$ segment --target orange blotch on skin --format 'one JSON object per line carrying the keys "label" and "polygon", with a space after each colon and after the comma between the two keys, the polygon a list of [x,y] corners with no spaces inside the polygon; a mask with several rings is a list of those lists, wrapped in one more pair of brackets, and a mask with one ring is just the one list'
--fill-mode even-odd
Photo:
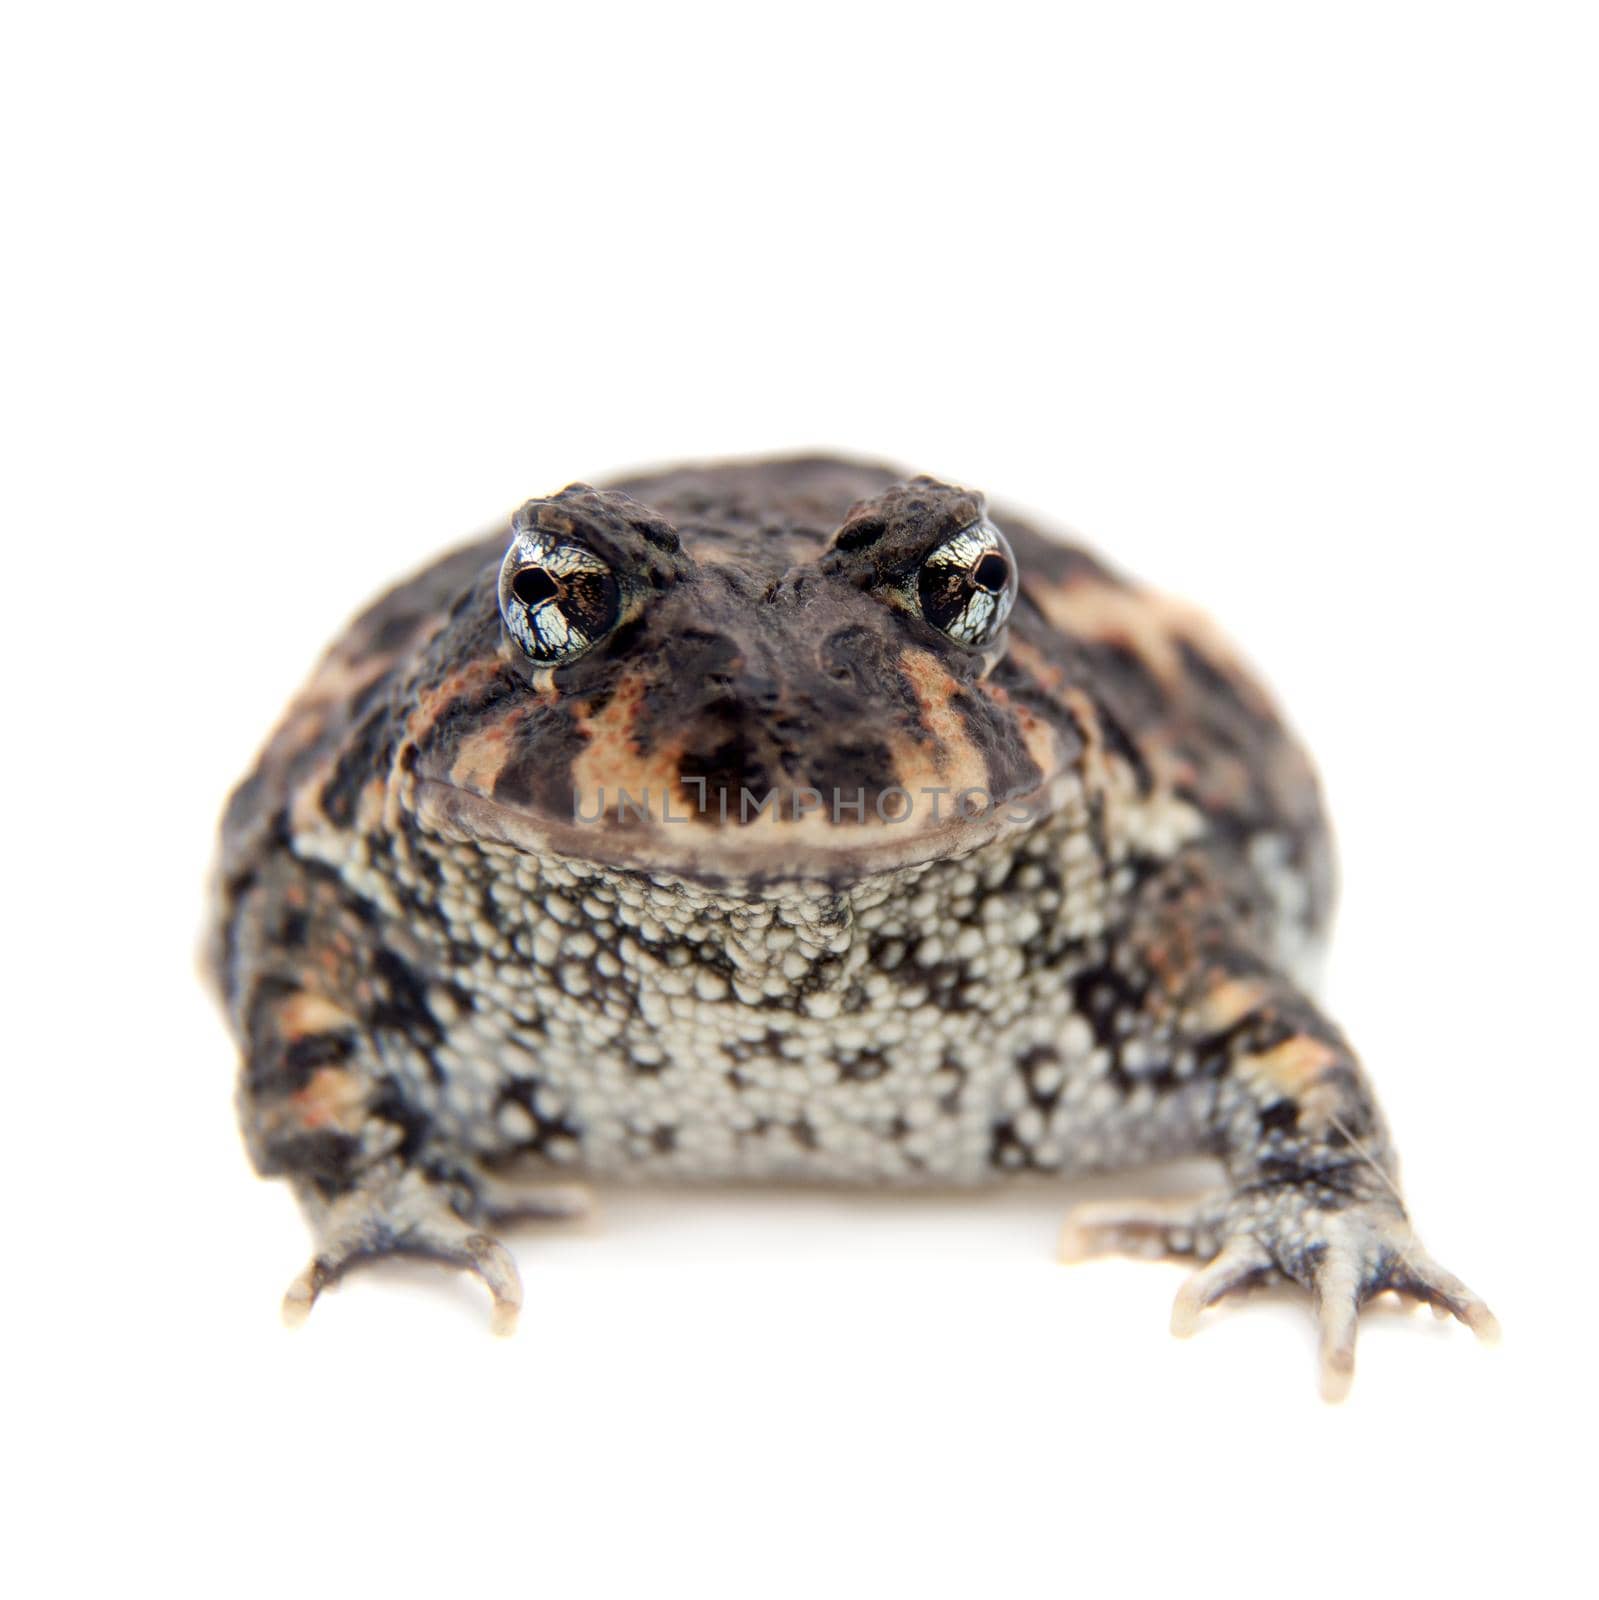
{"label": "orange blotch on skin", "polygon": [[352,1073],[338,1067],[321,1067],[314,1072],[306,1086],[289,1098],[294,1115],[302,1128],[311,1132],[333,1126],[343,1132],[355,1132],[364,1118],[367,1091],[362,1080]]}
{"label": "orange blotch on skin", "polygon": [[898,669],[913,688],[929,740],[898,737],[891,745],[900,784],[914,796],[919,786],[946,786],[956,791],[987,788],[987,763],[969,736],[963,717],[953,702],[959,686],[931,653],[910,646],[901,652]]}
{"label": "orange blotch on skin", "polygon": [[1157,591],[1131,588],[1090,578],[1061,585],[1036,585],[1030,592],[1049,620],[1065,633],[1081,640],[1121,646],[1136,655],[1163,689],[1175,697],[1183,692],[1187,674],[1181,651],[1183,644],[1202,654],[1258,714],[1270,718],[1274,711],[1255,678],[1241,665],[1234,650],[1205,612]]}
{"label": "orange blotch on skin", "polygon": [[645,680],[636,674],[625,677],[600,711],[592,714],[582,705],[576,709],[575,721],[588,742],[571,767],[574,792],[581,805],[592,809],[603,790],[607,807],[613,807],[623,791],[640,802],[647,795],[650,814],[657,815],[667,803],[693,810],[692,796],[686,800],[678,785],[683,744],[679,739],[665,742],[645,753],[632,736],[645,690]]}
{"label": "orange blotch on skin", "polygon": [[284,999],[278,1010],[278,1023],[285,1037],[291,1041],[318,1033],[343,1031],[355,1026],[354,1019],[335,1003],[323,996],[307,991],[301,991]]}
{"label": "orange blotch on skin", "polygon": [[451,673],[436,686],[422,694],[407,720],[404,737],[397,752],[397,758],[408,747],[419,743],[436,723],[460,701],[488,687],[502,677],[503,663],[493,656],[477,659]]}
{"label": "orange blotch on skin", "polygon": [[1226,978],[1209,991],[1193,1012],[1193,1024],[1196,1031],[1219,1032],[1235,1025],[1261,1006],[1270,997],[1264,983],[1252,979]]}
{"label": "orange blotch on skin", "polygon": [[457,751],[449,773],[450,782],[456,786],[481,795],[492,795],[497,780],[504,767],[510,732],[522,722],[532,707],[520,708],[463,740]]}
{"label": "orange blotch on skin", "polygon": [[1342,1063],[1339,1053],[1326,1042],[1301,1034],[1269,1050],[1240,1058],[1234,1069],[1239,1079],[1261,1091],[1279,1094],[1293,1100],[1300,1108],[1302,1125],[1313,1127],[1325,1125],[1335,1110],[1333,1085],[1322,1082],[1329,1072]]}

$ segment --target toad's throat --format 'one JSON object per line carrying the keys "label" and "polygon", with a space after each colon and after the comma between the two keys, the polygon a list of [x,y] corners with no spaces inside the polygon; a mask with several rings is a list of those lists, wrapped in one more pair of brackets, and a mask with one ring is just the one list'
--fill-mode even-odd
{"label": "toad's throat", "polygon": [[757,792],[688,785],[672,790],[604,790],[575,794],[569,813],[524,808],[439,779],[420,779],[412,800],[419,821],[447,836],[503,845],[528,853],[717,882],[733,879],[848,881],[968,854],[1001,838],[1028,831],[1069,804],[1077,784],[1070,775],[1059,775],[1027,792],[999,797],[980,790],[823,791],[804,786]]}

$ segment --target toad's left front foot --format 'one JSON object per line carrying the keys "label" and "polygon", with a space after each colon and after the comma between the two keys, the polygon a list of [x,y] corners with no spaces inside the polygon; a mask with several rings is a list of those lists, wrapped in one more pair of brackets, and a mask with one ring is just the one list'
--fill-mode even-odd
{"label": "toad's left front foot", "polygon": [[1061,1236],[1061,1259],[1070,1260],[1111,1253],[1199,1258],[1203,1263],[1180,1288],[1172,1313],[1173,1332],[1185,1337],[1196,1329],[1202,1310],[1230,1293],[1260,1283],[1289,1279],[1309,1290],[1316,1304],[1320,1329],[1321,1388],[1324,1399],[1342,1399],[1353,1377],[1357,1314],[1363,1304],[1385,1290],[1430,1303],[1440,1315],[1452,1314],[1486,1341],[1498,1338],[1498,1324],[1484,1302],[1429,1257],[1419,1244],[1399,1202],[1387,1193],[1349,1193],[1323,1181],[1301,1180],[1261,1185],[1196,1200],[1089,1204],[1072,1211]]}
{"label": "toad's left front foot", "polygon": [[581,1215],[587,1204],[586,1191],[569,1186],[537,1189],[507,1183],[478,1171],[449,1183],[392,1163],[372,1168],[349,1190],[329,1202],[312,1191],[302,1195],[317,1238],[317,1253],[285,1293],[282,1309],[285,1322],[292,1327],[303,1323],[322,1290],[360,1262],[390,1256],[418,1256],[456,1267],[477,1276],[492,1294],[491,1328],[500,1335],[514,1332],[523,1297],[515,1261],[504,1246],[478,1224],[534,1217],[563,1218]]}

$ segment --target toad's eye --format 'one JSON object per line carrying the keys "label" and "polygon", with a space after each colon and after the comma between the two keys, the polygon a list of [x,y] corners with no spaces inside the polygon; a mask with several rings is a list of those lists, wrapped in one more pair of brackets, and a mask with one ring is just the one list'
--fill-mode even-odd
{"label": "toad's eye", "polygon": [[521,536],[511,546],[502,565],[498,588],[499,607],[506,629],[526,655],[536,663],[552,666],[575,660],[586,652],[616,624],[620,609],[620,589],[607,563],[579,545],[554,542],[545,538]]}
{"label": "toad's eye", "polygon": [[995,525],[985,519],[952,535],[926,555],[917,578],[917,597],[924,620],[957,642],[971,648],[981,648],[993,641],[1010,613],[1017,591],[1016,562],[1008,544]]}

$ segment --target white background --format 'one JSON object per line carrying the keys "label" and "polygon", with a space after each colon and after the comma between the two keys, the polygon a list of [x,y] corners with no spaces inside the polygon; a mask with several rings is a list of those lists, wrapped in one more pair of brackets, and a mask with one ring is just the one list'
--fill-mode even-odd
{"label": "white background", "polygon": [[[11,1592],[638,1594],[1337,1593],[1533,1586],[1591,1558],[1594,1087],[1593,648],[1596,51],[1591,7],[1344,4],[518,7],[61,5],[13,11],[0,39],[4,196],[6,1144],[5,1578]],[[1346,892],[1330,998],[1382,1088],[1424,1236],[1501,1314],[1506,1344],[1380,1308],[1366,1318],[1354,1395],[1341,1409],[1317,1401],[1309,1309],[1286,1294],[1217,1312],[1189,1345],[1164,1331],[1179,1266],[1051,1262],[1067,1190],[937,1197],[612,1195],[595,1224],[515,1234],[529,1301],[517,1339],[492,1341],[478,1289],[425,1266],[361,1273],[291,1336],[275,1308],[308,1243],[289,1194],[252,1177],[233,1128],[231,1047],[191,969],[216,810],[318,648],[371,590],[535,492],[657,459],[834,445],[967,481],[1075,527],[1124,566],[1208,605],[1265,667],[1321,761],[1343,846]]]}

